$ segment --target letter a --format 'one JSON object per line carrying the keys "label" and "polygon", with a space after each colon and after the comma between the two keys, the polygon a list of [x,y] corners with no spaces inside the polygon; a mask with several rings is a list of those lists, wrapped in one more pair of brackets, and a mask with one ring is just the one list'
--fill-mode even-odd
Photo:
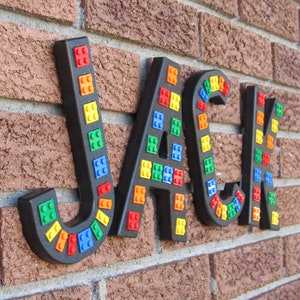
{"label": "letter a", "polygon": [[156,206],[159,217],[160,238],[177,241],[186,241],[185,193],[183,185],[183,142],[181,108],[180,77],[179,65],[165,58],[154,58],[145,92],[140,104],[124,163],[122,169],[118,186],[116,190],[116,209],[112,229],[110,233],[128,237],[136,237],[139,229],[145,201],[150,189],[155,191],[157,197]]}

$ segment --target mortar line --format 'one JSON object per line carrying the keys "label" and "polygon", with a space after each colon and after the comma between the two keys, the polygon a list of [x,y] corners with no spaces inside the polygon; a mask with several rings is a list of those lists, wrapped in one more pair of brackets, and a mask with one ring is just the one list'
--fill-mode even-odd
{"label": "mortar line", "polygon": [[163,252],[159,254],[154,254],[150,256],[117,263],[111,265],[99,267],[57,277],[14,286],[4,286],[0,288],[0,299],[9,299],[9,297],[15,297],[26,296],[49,291],[62,289],[68,287],[91,284],[90,283],[128,274],[146,269],[180,261],[197,256],[213,254],[218,252],[231,250],[238,247],[244,247],[256,243],[271,239],[300,233],[300,225],[293,225],[282,228],[278,231],[265,231],[254,233],[250,233],[230,239],[223,240],[171,251]]}
{"label": "mortar line", "polygon": [[[66,25],[55,22],[56,21],[50,22],[43,19],[37,19],[16,12],[4,10],[0,8],[0,19],[15,24],[28,26],[34,29],[41,30],[69,37],[77,37],[87,35],[91,42],[105,46],[130,52],[139,55],[141,60],[145,60],[151,57],[166,55],[172,60],[176,61],[181,64],[205,70],[212,68],[216,68],[216,66],[209,63],[200,62],[199,59],[189,57],[156,47],[143,44],[141,45],[137,42],[115,37],[111,35],[106,35],[99,32],[94,32],[79,28]],[[223,66],[217,66],[221,70],[232,76],[239,77],[240,81],[252,82],[256,84],[264,85],[287,91],[300,94],[300,89],[292,87],[280,85],[268,80],[256,78],[246,74],[228,69]],[[279,43],[286,45],[288,44],[286,40],[282,39]],[[203,6],[198,7],[204,11],[208,9]],[[224,16],[216,13],[217,17],[224,18]],[[256,28],[252,28],[252,31],[258,30]],[[262,31],[260,35],[265,36]],[[184,2],[186,0],[180,0],[180,2]]]}

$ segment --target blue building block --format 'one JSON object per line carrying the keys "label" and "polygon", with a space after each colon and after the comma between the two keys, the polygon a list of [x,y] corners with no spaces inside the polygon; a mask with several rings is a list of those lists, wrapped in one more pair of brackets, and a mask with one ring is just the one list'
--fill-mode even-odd
{"label": "blue building block", "polygon": [[102,156],[93,160],[93,165],[95,178],[98,179],[103,176],[108,174],[108,170],[106,158],[105,156]]}
{"label": "blue building block", "polygon": [[261,182],[261,179],[262,173],[261,169],[254,167],[253,178],[253,180],[257,182]]}
{"label": "blue building block", "polygon": [[272,173],[270,172],[265,172],[265,184],[271,186],[272,186]]}
{"label": "blue building block", "polygon": [[173,183],[172,182],[173,172],[173,168],[168,166],[164,166],[163,173],[162,183],[163,182],[169,184]]}
{"label": "blue building block", "polygon": [[152,127],[155,129],[162,130],[163,128],[164,114],[160,112],[156,111],[153,112]]}
{"label": "blue building block", "polygon": [[206,103],[207,103],[209,99],[207,94],[205,90],[202,88],[200,88],[199,93],[200,96],[202,100]]}
{"label": "blue building block", "polygon": [[241,208],[239,200],[235,197],[233,201],[233,202],[235,206],[235,210],[238,212],[239,212]]}
{"label": "blue building block", "polygon": [[207,189],[207,193],[209,197],[215,194],[216,194],[217,191],[216,182],[215,178],[211,178],[213,179],[207,181],[206,183]]}
{"label": "blue building block", "polygon": [[183,148],[182,145],[174,143],[172,145],[172,151],[171,156],[172,160],[179,161],[181,161],[182,157],[182,152]]}
{"label": "blue building block", "polygon": [[80,253],[81,253],[93,247],[93,242],[91,229],[89,228],[88,228],[77,234],[77,236],[78,244]]}

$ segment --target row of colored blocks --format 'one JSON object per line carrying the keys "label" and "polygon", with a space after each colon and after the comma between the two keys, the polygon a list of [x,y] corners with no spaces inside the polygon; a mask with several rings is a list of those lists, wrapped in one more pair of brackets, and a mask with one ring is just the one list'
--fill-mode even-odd
{"label": "row of colored blocks", "polygon": [[[163,131],[162,130],[164,129],[164,113],[155,110],[153,111],[152,124],[152,128]],[[170,133],[171,135],[179,137],[180,136],[182,123],[180,119],[175,118],[171,118]]]}
{"label": "row of colored blocks", "polygon": [[244,201],[244,197],[241,192],[237,190],[234,198],[233,201],[228,204],[227,205],[222,203],[218,195],[216,193],[210,201],[209,204],[212,209],[215,209],[215,215],[223,220],[231,219],[235,217],[236,213],[240,211],[241,207],[241,203]]}
{"label": "row of colored blocks", "polygon": [[161,164],[152,162],[147,160],[141,160],[140,165],[140,177],[146,179],[148,179],[178,186],[182,186],[183,180],[183,170],[175,168],[169,166],[165,166]]}
{"label": "row of colored blocks", "polygon": [[[260,220],[260,213],[261,211],[259,207],[253,206],[252,211],[252,220],[259,222]],[[279,213],[275,211],[272,211],[271,216],[271,224],[274,225],[278,225],[279,223]]]}
{"label": "row of colored blocks", "polygon": [[[60,252],[64,252],[63,251],[67,242],[67,255],[76,255],[76,242],[77,240],[80,253],[84,252],[93,246],[92,232],[96,239],[100,240],[103,234],[101,229],[98,223],[99,222],[105,226],[107,226],[109,222],[109,217],[103,212],[98,208],[95,218],[89,227],[76,234],[69,234],[64,230],[62,228],[56,217],[57,216],[55,208],[53,199],[50,199],[38,205],[38,209],[41,225],[44,226],[52,222],[53,223],[48,229],[45,233],[45,237],[50,244],[58,234],[58,238],[56,242],[55,249]],[[98,204],[99,208],[111,209],[112,205],[112,200],[110,199],[100,198]]]}
{"label": "row of colored blocks", "polygon": [[[252,196],[252,200],[259,202],[261,199],[261,188],[259,187],[253,187]],[[276,204],[276,202],[275,193],[273,191],[269,191],[267,195],[267,201],[268,205],[273,206],[277,205]]]}
{"label": "row of colored blocks", "polygon": [[225,79],[222,76],[214,75],[205,80],[204,79],[203,85],[204,86],[199,89],[199,95],[200,97],[205,103],[208,102],[210,94],[218,91],[222,93],[225,97],[228,93],[229,89],[230,86],[228,82],[223,80]]}

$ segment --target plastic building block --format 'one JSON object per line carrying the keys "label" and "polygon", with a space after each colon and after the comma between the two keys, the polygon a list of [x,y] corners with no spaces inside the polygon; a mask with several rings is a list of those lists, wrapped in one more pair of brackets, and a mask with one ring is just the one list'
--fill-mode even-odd
{"label": "plastic building block", "polygon": [[61,226],[59,222],[57,221],[56,220],[46,232],[45,235],[46,239],[47,237],[48,242],[52,242],[53,238],[54,239],[61,229]]}
{"label": "plastic building block", "polygon": [[163,165],[157,163],[153,163],[152,168],[152,172],[151,179],[157,181],[162,181],[162,175],[163,169]]}
{"label": "plastic building block", "polygon": [[174,85],[178,84],[177,83],[178,69],[179,68],[174,67],[170,65],[169,64],[167,71],[167,77],[166,81],[171,84]]}
{"label": "plastic building block", "polygon": [[210,156],[208,157],[203,160],[204,168],[204,172],[205,174],[209,174],[214,172],[214,165],[213,158],[214,157]]}
{"label": "plastic building block", "polygon": [[201,148],[203,153],[207,152],[211,150],[210,137],[209,135],[204,135],[206,136],[202,136],[200,140],[201,142]]}
{"label": "plastic building block", "polygon": [[255,201],[260,201],[261,197],[261,189],[258,187],[253,187],[253,194],[252,198],[253,197],[252,199]]}
{"label": "plastic building block", "polygon": [[202,113],[204,114],[199,114],[198,117],[198,126],[199,130],[202,130],[208,128],[207,116],[206,113]]}
{"label": "plastic building block", "polygon": [[193,74],[186,82],[183,94],[183,120],[187,147],[187,151],[193,194],[193,198],[198,216],[201,221],[208,225],[226,226],[235,221],[239,217],[244,205],[244,194],[238,184],[234,183],[227,183],[223,192],[218,191],[214,163],[213,152],[207,115],[208,103],[209,101],[220,106],[226,104],[230,89],[230,84],[226,75],[222,72],[218,70],[211,70]]}
{"label": "plastic building block", "polygon": [[106,227],[107,227],[110,221],[109,215],[108,217],[104,212],[100,211],[102,210],[97,210],[96,217],[95,216],[96,220],[97,220]]}
{"label": "plastic building block", "polygon": [[92,101],[94,102],[87,103],[83,105],[83,111],[86,125],[87,124],[88,124],[98,121],[99,119],[98,109],[96,101]]}
{"label": "plastic building block", "polygon": [[91,224],[90,227],[97,241],[98,241],[102,238],[103,234],[103,233],[100,226],[99,225],[97,221],[98,220],[94,220]]}
{"label": "plastic building block", "polygon": [[212,179],[207,181],[206,183],[207,189],[207,193],[209,197],[215,194],[216,194],[217,191],[216,182],[214,178]]}
{"label": "plastic building block", "polygon": [[186,223],[186,219],[178,218],[177,217],[176,222],[175,233],[178,235],[185,235],[185,229]]}
{"label": "plastic building block", "polygon": [[204,87],[204,88],[208,96],[210,95],[212,91],[211,90],[210,84],[208,79],[206,79],[206,81],[205,79],[203,83]]}
{"label": "plastic building block", "polygon": [[112,186],[111,182],[104,182],[104,183],[98,186],[97,188],[97,192],[98,196],[102,196],[107,194],[111,192],[112,190]]}
{"label": "plastic building block", "polygon": [[183,182],[183,170],[178,169],[174,168],[173,177],[173,179],[172,184],[178,186],[182,186]]}
{"label": "plastic building block", "polygon": [[197,103],[197,108],[202,111],[206,111],[207,107],[206,103],[200,100],[198,100]]}
{"label": "plastic building block", "polygon": [[181,128],[182,123],[181,120],[174,118],[171,119],[171,123],[170,134],[172,135],[180,137],[178,136],[180,136]]}
{"label": "plastic building block", "polygon": [[55,249],[60,252],[63,252],[64,250],[64,248],[68,238],[68,234],[65,230],[61,230],[57,241],[56,244]]}
{"label": "plastic building block", "polygon": [[[256,226],[265,229],[279,230],[279,222],[273,222],[272,215],[277,214],[272,174],[269,163],[278,130],[280,118],[282,117],[283,107],[276,99],[266,99],[263,91],[254,86],[249,86],[246,91],[244,127],[242,165],[242,188],[246,195],[245,202],[245,206],[239,217],[239,224]],[[264,115],[263,123],[257,122],[259,116]]]}
{"label": "plastic building block", "polygon": [[168,107],[169,105],[170,95],[170,91],[168,89],[161,87],[160,89],[158,103],[163,106]]}
{"label": "plastic building block", "polygon": [[163,172],[163,176],[162,181],[165,183],[170,184],[172,183],[173,173],[173,168],[168,166],[164,166]]}
{"label": "plastic building block", "polygon": [[76,67],[78,68],[86,66],[90,64],[89,53],[88,47],[85,45],[81,46],[80,46],[73,48],[74,59]]}
{"label": "plastic building block", "polygon": [[203,89],[205,88],[200,88],[199,94],[201,98],[205,103],[208,102],[209,98],[209,97],[205,90]]}
{"label": "plastic building block", "polygon": [[179,162],[182,160],[182,153],[183,149],[182,145],[174,143],[173,142],[172,147],[171,159]]}
{"label": "plastic building block", "polygon": [[158,148],[158,139],[157,137],[152,135],[148,135],[147,139],[146,152],[149,153],[153,154],[157,154]]}
{"label": "plastic building block", "polygon": [[158,111],[154,111],[153,114],[153,116],[152,127],[159,130],[162,130],[163,128],[164,114]]}
{"label": "plastic building block", "polygon": [[279,216],[278,212],[273,211],[271,217],[271,223],[276,226],[278,226],[279,222]]}
{"label": "plastic building block", "polygon": [[145,202],[146,192],[146,188],[145,186],[135,185],[134,188],[133,203],[138,204],[142,204],[142,206]]}
{"label": "plastic building block", "polygon": [[56,219],[56,213],[53,199],[51,199],[38,205],[39,214],[41,223],[41,225],[45,225],[49,223],[50,223]]}
{"label": "plastic building block", "polygon": [[256,116],[256,123],[261,126],[263,126],[264,122],[264,113],[258,110]]}
{"label": "plastic building block", "polygon": [[77,245],[76,247],[77,239],[76,234],[70,234],[68,235],[67,246],[67,252],[68,256],[74,256],[76,253],[76,249]]}
{"label": "plastic building block", "polygon": [[268,205],[273,206],[275,206],[276,202],[276,200],[275,193],[273,192],[268,192]]}
{"label": "plastic building block", "polygon": [[[71,264],[80,261],[98,249],[105,239],[110,230],[114,213],[114,193],[101,117],[101,113],[96,86],[89,43],[87,38],[76,38],[68,40],[57,41],[54,45],[54,53],[68,128],[75,168],[76,177],[78,182],[80,199],[83,200],[78,214],[75,219],[65,224],[61,219],[58,208],[56,195],[54,189],[42,189],[34,191],[18,199],[18,207],[24,235],[31,249],[42,259],[52,263]],[[105,214],[98,211],[100,202],[100,208],[105,210]],[[100,219],[99,223],[96,216]]]}
{"label": "plastic building block", "polygon": [[104,156],[100,156],[102,157],[97,158],[92,161],[93,165],[95,178],[98,179],[103,176],[107,175],[108,171],[108,165],[107,167],[106,157]]}
{"label": "plastic building block", "polygon": [[138,212],[129,211],[128,213],[127,222],[127,226],[126,224],[127,230],[131,230],[136,231],[139,229],[139,222],[140,216]]}
{"label": "plastic building block", "polygon": [[185,200],[184,194],[181,194],[175,193],[174,198],[174,210],[178,210],[183,211],[184,207],[184,198]]}
{"label": "plastic building block", "polygon": [[84,252],[93,247],[93,242],[91,229],[89,228],[88,228],[84,230],[83,231],[78,233],[77,236],[79,246],[79,250],[81,253]]}
{"label": "plastic building block", "polygon": [[104,145],[101,132],[99,128],[92,131],[88,132],[88,137],[90,149],[91,152],[95,151],[103,147]]}
{"label": "plastic building block", "polygon": [[253,180],[257,182],[261,182],[262,172],[260,168],[256,168],[256,166],[253,171]]}
{"label": "plastic building block", "polygon": [[109,210],[112,209],[113,203],[112,199],[103,198],[99,198],[98,201],[98,208],[107,209]]}
{"label": "plastic building block", "polygon": [[173,92],[171,92],[170,101],[170,108],[178,112],[180,108],[180,102],[181,98],[180,95],[177,94]]}
{"label": "plastic building block", "polygon": [[116,211],[110,233],[133,238],[137,237],[139,228],[139,221],[142,217],[146,195],[151,191],[156,203],[160,238],[165,240],[186,241],[187,236],[183,225],[176,230],[176,218],[186,220],[184,201],[184,196],[175,200],[175,195],[185,195],[185,190],[183,180],[183,156],[182,111],[181,90],[179,65],[166,58],[154,58],[146,87],[141,100],[123,164],[116,193]]}
{"label": "plastic building block", "polygon": [[79,88],[81,96],[84,96],[95,93],[94,92],[94,88],[92,75],[90,74],[88,74],[84,75],[78,76]]}

